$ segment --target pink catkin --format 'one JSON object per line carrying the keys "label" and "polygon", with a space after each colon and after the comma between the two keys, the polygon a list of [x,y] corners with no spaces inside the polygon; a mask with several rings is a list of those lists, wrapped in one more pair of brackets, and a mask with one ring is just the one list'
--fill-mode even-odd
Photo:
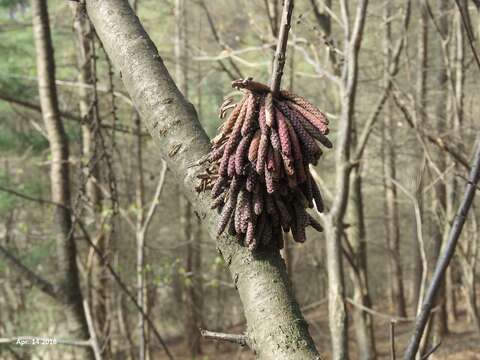
{"label": "pink catkin", "polygon": [[228,162],[227,175],[227,176],[231,178],[232,177],[235,175],[235,155],[231,155]]}
{"label": "pink catkin", "polygon": [[248,152],[251,140],[254,134],[250,134],[245,137],[243,137],[238,146],[236,150],[235,157],[235,168],[237,175],[239,175],[243,174],[244,167],[246,163],[246,161],[248,157]]}
{"label": "pink catkin", "polygon": [[318,117],[314,115],[299,105],[295,103],[290,101],[286,101],[286,104],[291,108],[298,112],[312,124],[322,134],[326,136],[329,132],[328,126],[328,122],[324,114],[322,113],[321,112],[322,117]]}
{"label": "pink catkin", "polygon": [[267,157],[268,147],[269,143],[268,138],[266,135],[262,134],[260,140],[258,149],[257,160],[256,170],[258,174],[263,175],[264,173],[265,168],[265,164]]}
{"label": "pink catkin", "polygon": [[227,120],[224,122],[221,129],[223,134],[227,134],[232,130],[245,102],[248,97],[248,95],[246,95],[237,104]]}
{"label": "pink catkin", "polygon": [[273,102],[273,97],[271,93],[268,93],[265,98],[265,117],[266,125],[271,128],[274,126],[275,120],[275,114]]}
{"label": "pink catkin", "polygon": [[328,126],[328,121],[323,113],[315,106],[307,100],[304,98],[288,91],[283,90],[282,92],[281,90],[281,96],[295,103],[303,108],[315,116],[321,119],[322,117],[326,120],[324,120],[327,124]]}
{"label": "pink catkin", "polygon": [[242,136],[246,136],[251,132],[255,125],[255,121],[257,117],[258,116],[256,106],[257,108],[257,96],[252,93],[249,97],[247,101],[247,108],[245,116],[245,119],[242,126],[241,132]]}
{"label": "pink catkin", "polygon": [[257,159],[259,143],[260,141],[260,137],[261,135],[260,130],[257,130],[250,144],[248,152],[248,159],[251,163],[252,162]]}
{"label": "pink catkin", "polygon": [[231,154],[235,151],[237,145],[241,138],[241,130],[247,109],[246,104],[248,102],[245,102],[242,107],[241,111],[234,126],[226,145],[225,149],[219,169],[220,175],[226,175],[228,167],[228,159]]}

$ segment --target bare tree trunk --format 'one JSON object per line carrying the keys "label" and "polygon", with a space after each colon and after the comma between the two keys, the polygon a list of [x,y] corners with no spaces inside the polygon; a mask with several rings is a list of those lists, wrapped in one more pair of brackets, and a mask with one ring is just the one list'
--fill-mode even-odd
{"label": "bare tree trunk", "polygon": [[[399,217],[397,193],[397,189],[395,184],[396,178],[395,123],[392,119],[391,112],[391,104],[388,99],[385,109],[385,121],[383,129],[384,145],[384,174],[386,221],[385,220],[387,239],[386,237],[389,259],[389,285],[390,303],[396,314],[401,317],[406,317],[406,303],[403,282],[403,275],[400,252],[400,242]],[[385,86],[388,86],[389,78],[388,70],[390,66],[392,56],[391,52],[392,44],[391,15],[391,11],[390,2],[387,0],[384,9],[385,35],[384,41],[385,81]]]}
{"label": "bare tree trunk", "polygon": [[[447,38],[449,29],[448,18],[448,0],[440,0],[438,3],[438,26],[439,36],[441,40],[439,45],[436,50],[437,66],[435,78],[435,85],[437,93],[435,111],[437,130],[438,134],[443,134],[446,128],[448,96],[448,73],[446,61],[448,56],[447,51]],[[447,216],[447,192],[445,179],[438,181],[435,187],[435,194],[433,203],[433,207],[436,219],[436,223],[433,227],[434,251],[434,259],[437,260],[441,252],[443,241],[446,234],[448,235],[449,227]],[[448,331],[446,304],[445,280],[442,285],[437,294],[437,305],[439,309],[435,314],[433,318],[433,335],[436,342],[440,341]],[[436,159],[436,165],[441,172],[445,171],[447,166],[446,162],[447,156],[443,153],[439,153]]]}
{"label": "bare tree trunk", "polygon": [[[356,303],[368,308],[372,308],[372,303],[369,291],[368,283],[367,260],[367,247],[364,216],[362,188],[362,180],[361,169],[355,167],[350,175],[350,188],[347,220],[350,225],[346,231],[348,240],[352,251],[352,261],[354,262],[350,269],[350,275],[352,280],[353,290],[353,301]],[[358,358],[362,360],[369,360],[376,359],[376,353],[373,322],[372,316],[356,306],[352,311],[352,315],[356,337],[357,344]]]}
{"label": "bare tree trunk", "polygon": [[[137,267],[136,271],[137,275],[137,300],[145,313],[148,314],[147,303],[147,291],[145,271],[145,232],[143,231],[145,219],[145,193],[144,174],[142,148],[143,144],[141,134],[136,137],[136,161],[137,165],[136,198],[137,214],[136,225]],[[139,360],[146,360],[148,351],[147,334],[147,329],[144,316],[140,313],[138,316],[139,325]],[[135,122],[137,130],[139,134],[141,129],[140,116],[135,112]]]}
{"label": "bare tree trunk", "polygon": [[[99,186],[101,180],[100,173],[100,164],[98,152],[99,133],[98,104],[93,91],[85,86],[80,86],[78,90],[80,115],[85,122],[82,126],[82,159],[83,167],[88,169],[88,177],[86,181],[86,193],[89,204],[87,222],[94,225],[96,245],[104,256],[100,257],[95,255],[91,249],[92,265],[88,275],[88,291],[90,295],[97,332],[103,339],[110,339],[110,317],[108,313],[108,286],[105,259],[107,253],[105,233],[101,227],[102,207],[102,196]],[[79,69],[79,83],[96,86],[96,71],[91,72],[95,64],[92,38],[94,35],[85,12],[75,4],[71,4],[74,15],[74,27],[77,43],[77,61]],[[103,352],[107,357],[111,356],[111,341],[107,340]]]}
{"label": "bare tree trunk", "polygon": [[[346,24],[345,32],[344,47],[345,62],[340,84],[341,111],[337,139],[337,145],[335,154],[336,174],[336,186],[334,199],[330,211],[322,216],[325,228],[327,261],[329,313],[329,323],[332,345],[332,360],[342,360],[348,358],[348,345],[347,316],[345,302],[345,292],[341,245],[341,240],[344,229],[343,225],[350,188],[350,174],[351,170],[350,155],[352,149],[351,136],[357,86],[358,70],[358,58],[366,16],[367,0],[358,0],[354,25]],[[344,16],[348,20],[348,4],[342,0],[341,5]]]}
{"label": "bare tree trunk", "polygon": [[[416,118],[419,126],[423,126],[425,122],[427,103],[427,86],[428,54],[428,42],[429,30],[428,13],[423,5],[419,4],[419,11],[420,15],[419,24],[418,47],[416,94]],[[415,224],[412,248],[413,250],[413,289],[412,300],[414,304],[419,304],[420,289],[422,281],[423,272],[429,270],[423,268],[420,248],[418,236],[417,222],[415,220]],[[423,220],[423,169],[421,169],[415,183],[415,194],[418,201],[421,220]],[[423,168],[423,164],[419,165]]]}
{"label": "bare tree trunk", "polygon": [[[193,106],[186,101],[174,83],[160,58],[156,49],[125,0],[87,0],[86,3],[89,16],[109,56],[122,74],[122,79],[141,116],[158,145],[158,152],[167,162],[169,168],[181,185],[184,192],[211,235],[215,236],[219,216],[214,210],[210,210],[210,194],[197,194],[194,189],[197,182],[196,176],[202,171],[201,167],[191,166],[207,154],[209,147],[208,138],[200,126]],[[318,359],[319,355],[310,336],[305,322],[289,286],[284,264],[278,252],[259,253],[254,256],[247,248],[240,246],[235,238],[225,235],[218,238],[217,245],[232,275],[244,306],[248,329],[249,346],[255,350],[259,359],[296,360]]]}
{"label": "bare tree trunk", "polygon": [[[181,224],[184,232],[184,240],[186,243],[186,250],[185,267],[187,276],[184,287],[185,303],[185,336],[192,359],[195,358],[202,353],[200,328],[202,327],[200,303],[199,299],[200,291],[200,280],[201,274],[198,267],[199,263],[198,253],[200,247],[199,238],[194,237],[194,228],[200,226],[194,223],[192,207],[188,200],[182,194],[180,197],[180,208],[182,212]],[[183,95],[188,98],[189,94],[188,47],[188,22],[189,18],[188,9],[184,0],[176,0],[175,5],[176,31],[175,51],[176,63],[176,78],[178,86]],[[198,234],[202,231],[195,231]]]}
{"label": "bare tree trunk", "polygon": [[[51,195],[52,201],[58,204],[55,210],[56,242],[59,279],[60,298],[65,308],[65,312],[72,336],[84,340],[89,339],[88,327],[83,307],[82,298],[76,261],[76,247],[72,222],[69,175],[69,155],[68,140],[59,113],[57,93],[55,85],[55,66],[46,0],[31,0],[34,37],[37,56],[37,67],[39,90],[39,94],[43,117],[50,145],[51,155],[51,167],[50,171],[51,185]],[[84,359],[93,359],[93,352],[88,348],[78,348],[77,353]]]}

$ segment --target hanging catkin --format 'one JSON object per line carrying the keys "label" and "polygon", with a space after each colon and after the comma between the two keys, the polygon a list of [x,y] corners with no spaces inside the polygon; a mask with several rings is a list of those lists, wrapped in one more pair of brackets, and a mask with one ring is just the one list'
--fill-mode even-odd
{"label": "hanging catkin", "polygon": [[287,91],[281,91],[275,98],[267,86],[248,79],[233,81],[232,86],[243,91],[245,96],[234,107],[230,98],[220,108],[220,117],[224,119],[229,109],[234,108],[221,127],[220,132],[212,141],[212,146],[208,158],[209,165],[205,173],[199,176],[202,181],[199,192],[210,188],[213,200],[211,208],[218,208],[221,214],[218,229],[219,236],[228,227],[228,231],[252,250],[260,246],[270,246],[283,247],[283,232],[291,231],[295,241],[303,243],[306,239],[306,227],[311,226],[318,231],[322,231],[321,225],[305,210],[315,205],[320,213],[324,209],[323,201],[319,190],[309,171],[309,164],[316,164],[323,152],[318,143],[330,149],[332,145],[326,136],[328,132],[328,122],[324,114],[306,99]]}

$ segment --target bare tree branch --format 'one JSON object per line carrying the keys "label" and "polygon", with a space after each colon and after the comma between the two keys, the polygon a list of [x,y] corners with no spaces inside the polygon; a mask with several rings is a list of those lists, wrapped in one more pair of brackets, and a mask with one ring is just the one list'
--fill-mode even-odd
{"label": "bare tree branch", "polygon": [[246,346],[248,343],[248,338],[246,335],[240,334],[231,334],[209,331],[204,329],[200,329],[201,334],[204,338],[208,339],[212,339],[229,342],[241,345],[242,346]]}
{"label": "bare tree branch", "polygon": [[22,276],[34,286],[49,296],[56,300],[60,300],[58,292],[55,286],[34,272],[26,266],[16,257],[11,252],[1,245],[0,246],[0,252],[5,258],[9,260],[14,267],[20,272]]}

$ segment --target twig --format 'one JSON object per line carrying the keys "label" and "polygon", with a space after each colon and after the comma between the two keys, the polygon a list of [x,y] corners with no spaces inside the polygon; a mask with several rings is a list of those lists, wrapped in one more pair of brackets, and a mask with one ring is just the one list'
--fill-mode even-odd
{"label": "twig", "polygon": [[0,191],[3,192],[9,193],[16,196],[30,201],[39,203],[41,204],[52,205],[60,207],[64,207],[63,205],[46,199],[33,197],[30,196],[4,187],[0,185]]}
{"label": "twig", "polygon": [[8,250],[1,245],[0,246],[0,253],[12,263],[13,263],[14,267],[22,273],[31,284],[39,288],[43,292],[53,298],[59,300],[58,292],[55,286],[49,282],[38,275],[26,266],[16,257]]}
{"label": "twig", "polygon": [[89,341],[95,357],[95,360],[102,360],[102,358],[97,336],[95,330],[89,306],[87,300],[84,300],[83,303],[84,310],[87,323],[88,329],[90,335],[90,339]]}
{"label": "twig", "polygon": [[480,68],[480,59],[478,55],[474,46],[474,37],[473,32],[467,20],[467,14],[464,13],[464,10],[461,5],[460,5],[458,0],[454,0],[459,10],[461,16],[462,22],[464,26],[469,40],[469,44],[471,48],[473,54],[478,67]]}
{"label": "twig", "polygon": [[288,38],[288,34],[290,29],[291,19],[293,11],[294,4],[294,0],[285,0],[282,13],[282,17],[279,36],[274,60],[272,76],[271,87],[272,94],[274,95],[278,92],[280,88],[281,80],[283,73],[283,69],[286,59],[285,55],[287,46]]}
{"label": "twig", "polygon": [[[40,106],[38,104],[31,102],[15,98],[7,94],[0,93],[0,99],[11,104],[20,106],[27,109],[37,112],[41,112]],[[109,129],[116,132],[120,132],[130,134],[137,135],[131,128],[117,124],[113,125],[107,124],[101,124],[101,128]],[[60,111],[60,116],[64,119],[78,123],[82,123],[84,120],[83,118],[77,115],[70,112],[64,111]],[[146,136],[149,134],[143,131],[141,136]]]}
{"label": "twig", "polygon": [[440,341],[439,343],[432,348],[423,356],[422,357],[421,359],[424,360],[429,359],[427,358],[431,355],[441,346],[442,342]]}
{"label": "twig", "polygon": [[395,345],[395,323],[397,323],[393,320],[391,320],[390,323],[390,348],[391,360],[396,360]]}
{"label": "twig", "polygon": [[360,309],[365,312],[378,317],[381,318],[387,319],[391,321],[398,322],[413,322],[415,319],[415,317],[404,317],[392,316],[388,314],[382,313],[378,311],[374,310],[363,305],[355,302],[351,299],[347,297],[346,301],[355,307],[359,308]]}
{"label": "twig", "polygon": [[248,345],[248,338],[246,335],[242,334],[232,334],[224,333],[209,331],[204,329],[200,329],[200,332],[203,337],[209,339],[213,339],[223,341],[230,342],[244,346]]}
{"label": "twig", "polygon": [[476,191],[476,186],[480,177],[480,144],[478,144],[474,161],[462,202],[461,203],[450,231],[447,243],[444,252],[438,262],[434,272],[430,286],[425,296],[421,311],[417,318],[415,329],[404,356],[404,360],[413,360],[416,354],[433,306],[436,296],[437,291],[440,286],[450,262],[454,254],[457,243],[460,236],[470,208],[473,202]]}

